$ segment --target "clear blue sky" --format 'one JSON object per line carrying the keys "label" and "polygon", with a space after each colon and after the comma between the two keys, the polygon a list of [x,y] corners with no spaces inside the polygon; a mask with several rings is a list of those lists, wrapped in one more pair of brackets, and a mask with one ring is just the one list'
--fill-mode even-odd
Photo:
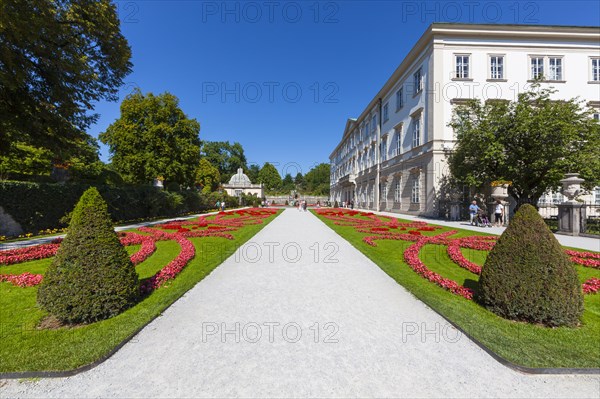
{"label": "clear blue sky", "polygon": [[[357,117],[429,25],[433,22],[457,22],[600,26],[600,6],[598,1],[327,1],[197,1],[138,0],[134,1],[117,1],[123,32],[132,47],[134,67],[120,93],[121,99],[135,87],[155,94],[168,91],[180,98],[180,106],[189,117],[196,118],[201,124],[200,139],[215,141],[238,141],[243,145],[249,162],[262,165],[265,161],[276,164],[282,174],[287,171],[295,175],[297,167],[305,174],[315,163],[328,162],[328,156],[341,137],[347,117]],[[95,109],[102,117],[90,131],[95,137],[119,116],[119,103],[101,102]],[[108,161],[108,149],[101,147],[102,160]]]}

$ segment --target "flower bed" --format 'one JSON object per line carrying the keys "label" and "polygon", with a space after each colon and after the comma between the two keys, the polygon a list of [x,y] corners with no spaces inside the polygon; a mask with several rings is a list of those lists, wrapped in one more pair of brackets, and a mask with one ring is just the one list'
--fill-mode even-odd
{"label": "flower bed", "polygon": [[[175,278],[195,256],[195,248],[193,244],[188,238],[197,237],[218,237],[230,240],[234,239],[233,234],[229,233],[248,225],[263,223],[263,220],[278,212],[272,209],[261,209],[259,210],[245,210],[221,212],[212,219],[201,217],[195,220],[179,220],[157,225],[153,228],[147,227],[139,227],[138,231],[146,234],[139,234],[134,232],[118,233],[121,244],[125,246],[140,245],[140,249],[130,256],[133,265],[139,265],[156,251],[156,241],[172,240],[177,242],[182,249],[175,259],[161,269],[153,276],[142,283],[140,288],[142,292],[146,294],[163,285],[169,280]],[[45,244],[10,250],[0,251],[0,265],[11,265],[51,257],[55,255],[59,248],[62,240],[58,239],[49,244]],[[43,278],[42,274],[33,274],[25,272],[21,274],[0,274],[0,282],[8,282],[15,286],[22,287],[32,287],[40,284]],[[165,230],[176,230],[175,232]]]}
{"label": "flower bed", "polygon": [[[333,221],[336,225],[354,228],[358,232],[368,234],[361,239],[370,246],[376,246],[376,240],[397,240],[415,242],[404,251],[404,258],[409,267],[422,277],[455,294],[470,300],[473,296],[473,291],[428,269],[426,265],[419,259],[419,251],[427,244],[446,245],[448,255],[455,264],[477,275],[481,274],[481,266],[466,259],[462,252],[461,248],[483,251],[490,251],[496,243],[498,237],[492,236],[473,236],[458,238],[450,238],[458,231],[451,231],[435,235],[424,235],[442,228],[438,226],[429,225],[423,222],[400,223],[398,219],[358,211],[339,209],[314,210],[317,214]],[[575,264],[592,268],[600,268],[600,254],[596,253],[571,250],[564,250]],[[593,277],[582,283],[583,294],[594,294],[600,291],[600,279]],[[405,233],[395,232],[390,230],[404,231],[408,228],[412,229]]]}

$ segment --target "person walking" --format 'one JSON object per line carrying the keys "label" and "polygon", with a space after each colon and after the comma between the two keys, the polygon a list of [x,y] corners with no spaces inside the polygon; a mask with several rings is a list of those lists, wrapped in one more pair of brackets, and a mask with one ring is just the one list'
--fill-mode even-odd
{"label": "person walking", "polygon": [[469,207],[470,221],[471,226],[472,225],[474,225],[476,216],[478,212],[480,209],[478,206],[476,201],[474,199]]}
{"label": "person walking", "polygon": [[503,224],[504,206],[503,206],[501,201],[497,199],[495,207],[495,225],[500,228]]}
{"label": "person walking", "polygon": [[215,208],[218,210],[222,209],[221,208],[221,204],[220,200],[217,200],[216,205],[215,203]]}
{"label": "person walking", "polygon": [[221,211],[223,211],[224,213],[225,209],[225,201],[222,201],[221,204]]}

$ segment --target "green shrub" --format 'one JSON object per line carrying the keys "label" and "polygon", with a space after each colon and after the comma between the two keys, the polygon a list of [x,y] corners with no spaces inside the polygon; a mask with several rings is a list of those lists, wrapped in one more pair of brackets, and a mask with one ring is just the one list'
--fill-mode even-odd
{"label": "green shrub", "polygon": [[477,300],[491,311],[505,318],[543,324],[549,326],[577,326],[583,311],[583,301],[582,290],[574,266],[535,208],[529,204],[521,206],[515,216],[490,253],[482,269],[477,296]]}
{"label": "green shrub", "polygon": [[38,303],[49,312],[64,322],[73,323],[89,323],[114,316],[136,303],[139,296],[139,287],[137,274],[127,252],[120,242],[113,228],[106,204],[96,188],[90,188],[84,193],[73,211],[68,233],[51,265],[50,265],[38,290]]}
{"label": "green shrub", "polygon": [[[22,228],[25,233],[36,233],[41,230],[65,226],[69,219],[69,213],[73,208],[82,194],[91,185],[83,182],[62,184],[50,183],[3,181],[0,184],[0,205]],[[113,221],[120,222],[159,217],[175,216],[192,212],[199,212],[213,208],[216,200],[212,200],[213,196],[208,196],[192,190],[185,190],[174,194],[148,185],[144,186],[120,186],[100,185],[96,186],[108,205],[108,209]],[[226,194],[213,193],[217,196],[225,198]],[[0,235],[3,235],[2,226],[0,226]],[[235,202],[227,201],[230,205]]]}

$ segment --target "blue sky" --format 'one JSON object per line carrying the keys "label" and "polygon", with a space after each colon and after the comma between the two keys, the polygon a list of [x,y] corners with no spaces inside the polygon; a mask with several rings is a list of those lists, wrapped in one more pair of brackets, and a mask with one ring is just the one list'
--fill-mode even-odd
{"label": "blue sky", "polygon": [[[138,0],[134,1],[116,1],[123,32],[132,47],[134,68],[120,92],[121,99],[135,88],[156,94],[168,91],[177,96],[185,113],[201,123],[201,139],[215,141],[238,141],[243,145],[249,162],[262,165],[265,161],[274,163],[282,173],[305,173],[316,164],[328,161],[329,154],[339,141],[347,118],[357,116],[381,87],[431,22],[459,22],[599,26],[600,22],[600,1],[374,1],[199,1]],[[95,137],[119,116],[119,103],[100,102],[95,109],[102,116],[89,132]],[[108,149],[101,145],[101,159],[109,161]]]}

